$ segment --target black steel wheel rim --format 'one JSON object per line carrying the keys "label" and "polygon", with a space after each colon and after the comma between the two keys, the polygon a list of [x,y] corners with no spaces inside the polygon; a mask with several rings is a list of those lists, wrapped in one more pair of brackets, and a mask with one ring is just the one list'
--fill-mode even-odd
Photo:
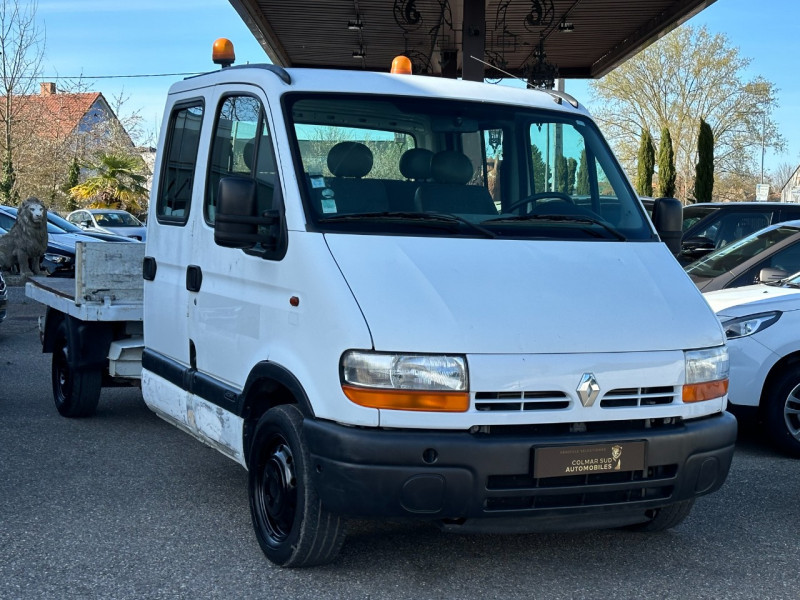
{"label": "black steel wheel rim", "polygon": [[293,453],[288,443],[282,435],[274,434],[268,443],[259,465],[258,479],[256,483],[255,496],[257,518],[261,529],[270,545],[279,545],[286,541],[291,532],[297,509],[297,489]]}
{"label": "black steel wheel rim", "polygon": [[60,405],[67,401],[67,396],[65,392],[70,384],[70,374],[69,370],[66,343],[62,342],[57,347],[54,353],[54,371],[53,375],[56,391],[56,400]]}

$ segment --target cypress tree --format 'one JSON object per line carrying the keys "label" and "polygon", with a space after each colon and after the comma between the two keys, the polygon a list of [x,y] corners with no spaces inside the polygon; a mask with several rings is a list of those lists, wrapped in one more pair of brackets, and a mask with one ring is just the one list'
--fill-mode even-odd
{"label": "cypress tree", "polygon": [[586,149],[583,149],[581,155],[577,174],[576,195],[588,196],[590,193],[589,174],[588,170]]}
{"label": "cypress tree", "polygon": [[651,136],[648,129],[643,129],[641,136],[638,158],[636,186],[637,192],[643,196],[653,196],[653,188],[652,181],[654,172],[655,160],[655,151]]}
{"label": "cypress tree", "polygon": [[575,192],[575,183],[576,175],[578,164],[574,158],[570,157],[567,161],[567,188],[566,192],[572,196]]}
{"label": "cypress tree", "polygon": [[675,197],[675,187],[676,173],[674,161],[674,155],[670,133],[668,127],[663,127],[661,131],[661,137],[658,154],[659,194],[662,197]]}
{"label": "cypress tree", "polygon": [[696,174],[694,190],[695,200],[698,202],[710,202],[712,198],[714,179],[714,160],[713,153],[714,141],[712,129],[708,123],[703,119],[701,119],[698,140],[698,162],[696,166]]}
{"label": "cypress tree", "polygon": [[80,207],[75,199],[69,191],[80,183],[80,166],[78,162],[77,157],[73,157],[65,184],[63,185],[62,190],[67,196],[67,208],[70,212],[79,209]]}

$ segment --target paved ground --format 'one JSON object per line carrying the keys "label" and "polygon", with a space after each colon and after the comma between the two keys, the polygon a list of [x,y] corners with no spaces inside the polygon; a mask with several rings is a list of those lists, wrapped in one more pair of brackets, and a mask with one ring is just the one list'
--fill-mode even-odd
{"label": "paved ground", "polygon": [[354,522],[339,560],[331,566],[307,570],[280,570],[265,560],[250,529],[244,469],[153,416],[143,405],[138,389],[105,389],[96,418],[74,421],[59,417],[51,401],[48,355],[41,355],[35,326],[40,307],[24,298],[21,287],[12,287],[8,320],[0,325],[0,599],[81,599],[220,598],[465,599],[469,598],[528,599],[688,598],[797,599],[800,595],[800,463],[780,456],[750,432],[738,444],[731,475],[721,491],[699,500],[689,518],[675,530],[657,535],[610,531],[555,535],[451,536],[426,525]]}

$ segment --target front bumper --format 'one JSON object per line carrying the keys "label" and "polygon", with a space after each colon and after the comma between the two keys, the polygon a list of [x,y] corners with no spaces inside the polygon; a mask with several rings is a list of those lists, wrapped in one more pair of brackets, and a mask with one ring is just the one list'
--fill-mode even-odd
{"label": "front bumper", "polygon": [[[727,412],[705,418],[659,428],[633,424],[610,424],[585,433],[558,433],[554,431],[527,433],[503,432],[489,435],[435,431],[394,431],[346,427],[329,422],[309,419],[304,420],[304,434],[310,450],[313,477],[322,503],[331,512],[355,516],[405,517],[443,521],[452,527],[469,526],[486,531],[529,531],[559,529],[613,527],[645,520],[647,511],[716,491],[723,483],[730,468],[737,431],[735,418]],[[635,442],[645,442],[645,464],[643,470],[534,479],[532,471],[533,452],[537,447]]]}

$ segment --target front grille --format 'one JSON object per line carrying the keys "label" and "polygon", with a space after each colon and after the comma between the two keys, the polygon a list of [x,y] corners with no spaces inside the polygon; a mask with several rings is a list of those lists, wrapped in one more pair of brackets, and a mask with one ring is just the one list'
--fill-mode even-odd
{"label": "front grille", "polygon": [[475,394],[475,410],[480,411],[525,411],[548,410],[559,410],[569,408],[570,402],[568,396],[562,392],[556,391],[530,392],[479,392]]}
{"label": "front grille", "polygon": [[674,492],[675,480],[678,470],[677,464],[650,467],[645,470],[619,473],[597,473],[564,477],[536,478],[529,474],[489,476],[487,482],[487,497],[484,503],[485,512],[495,512],[544,509],[561,509],[591,506],[622,505],[637,502],[668,499]]}
{"label": "front grille", "polygon": [[616,408],[649,406],[670,404],[678,400],[678,396],[675,388],[670,386],[663,386],[661,387],[625,388],[613,390],[605,394],[600,404],[601,408]]}

